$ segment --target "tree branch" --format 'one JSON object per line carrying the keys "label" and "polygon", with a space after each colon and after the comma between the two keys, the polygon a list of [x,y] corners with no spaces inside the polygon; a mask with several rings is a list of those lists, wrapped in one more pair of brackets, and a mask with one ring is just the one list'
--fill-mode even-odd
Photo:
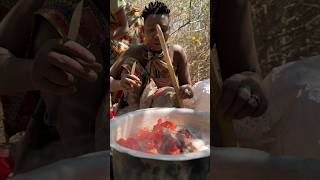
{"label": "tree branch", "polygon": [[191,23],[191,19],[192,9],[191,11],[192,5],[192,0],[190,0],[189,3],[189,14],[188,21],[184,24],[180,26],[180,27],[170,34],[170,37],[172,35],[184,27]]}

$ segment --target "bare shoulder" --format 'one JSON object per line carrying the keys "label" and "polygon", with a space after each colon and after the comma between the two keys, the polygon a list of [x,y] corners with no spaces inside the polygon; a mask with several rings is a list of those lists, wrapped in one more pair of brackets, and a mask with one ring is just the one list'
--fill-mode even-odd
{"label": "bare shoulder", "polygon": [[134,58],[138,60],[141,60],[144,54],[144,49],[142,45],[134,45],[132,46],[122,54],[120,56],[111,67],[110,70],[110,75],[114,77],[115,79],[119,78],[120,73],[121,71],[121,67],[126,60],[130,57]]}
{"label": "bare shoulder", "polygon": [[142,60],[143,58],[143,54],[144,56],[145,51],[142,45],[132,45],[134,46],[130,46],[129,49],[126,50],[120,57],[116,62],[119,61],[117,62],[121,64],[129,58],[134,58],[138,60]]}
{"label": "bare shoulder", "polygon": [[180,45],[178,44],[174,44],[170,45],[172,46],[172,51],[173,49],[174,53],[184,53],[185,54],[184,48]]}
{"label": "bare shoulder", "polygon": [[180,65],[180,63],[184,63],[183,64],[187,62],[187,57],[186,53],[184,49],[181,45],[176,44],[172,44],[171,47],[171,49],[173,52],[174,61],[177,61]]}

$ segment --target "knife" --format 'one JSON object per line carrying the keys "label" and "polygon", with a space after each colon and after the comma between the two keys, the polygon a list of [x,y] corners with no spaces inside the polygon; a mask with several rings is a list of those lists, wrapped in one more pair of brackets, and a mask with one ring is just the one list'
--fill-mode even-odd
{"label": "knife", "polygon": [[69,31],[67,37],[69,40],[76,41],[79,33],[81,19],[82,15],[83,7],[83,0],[81,0],[77,5],[74,11],[70,22]]}
{"label": "knife", "polygon": [[131,75],[135,75],[136,63],[135,61],[134,63],[131,70]]}
{"label": "knife", "polygon": [[[71,18],[69,29],[67,36],[67,37],[62,38],[65,39],[62,41],[66,42],[69,40],[76,41],[79,33],[81,19],[82,15],[83,7],[83,0],[81,0],[76,6]],[[56,99],[53,100],[52,105],[53,106],[48,107],[50,114],[48,114],[48,116],[47,123],[50,125],[55,125],[57,118],[59,105],[62,99],[62,97],[60,96],[56,96]]]}

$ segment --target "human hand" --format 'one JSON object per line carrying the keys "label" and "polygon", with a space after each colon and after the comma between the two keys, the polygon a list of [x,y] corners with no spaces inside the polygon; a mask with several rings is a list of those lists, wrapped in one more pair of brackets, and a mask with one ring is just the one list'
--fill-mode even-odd
{"label": "human hand", "polygon": [[122,90],[131,91],[129,90],[135,89],[141,87],[142,83],[140,79],[137,76],[133,75],[127,74],[123,76],[122,77],[120,82],[120,86]]}
{"label": "human hand", "polygon": [[180,96],[180,98],[185,99],[189,99],[193,97],[193,92],[191,86],[188,84],[180,86],[179,90]]}
{"label": "human hand", "polygon": [[236,74],[225,80],[223,87],[222,94],[220,98],[219,103],[217,107],[219,114],[230,119],[240,119],[249,116],[253,117],[257,117],[261,115],[266,111],[268,103],[264,93],[261,86],[261,79],[258,74],[251,72],[245,72],[240,74]]}
{"label": "human hand", "polygon": [[32,79],[34,87],[42,91],[45,91],[56,94],[65,94],[74,93],[76,90],[76,82],[78,78],[83,79],[90,82],[94,82],[98,77],[98,73],[102,71],[102,66],[96,62],[95,56],[88,50],[76,42],[72,41],[68,41],[64,43],[59,39],[53,39],[46,42],[43,47],[39,50],[34,61],[32,71]]}

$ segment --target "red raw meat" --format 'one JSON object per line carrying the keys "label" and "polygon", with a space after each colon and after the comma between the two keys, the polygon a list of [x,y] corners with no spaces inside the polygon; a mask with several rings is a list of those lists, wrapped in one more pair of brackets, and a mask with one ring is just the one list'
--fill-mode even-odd
{"label": "red raw meat", "polygon": [[138,150],[138,147],[137,142],[134,138],[130,137],[126,140],[122,138],[117,141],[117,143],[123,146],[131,149]]}
{"label": "red raw meat", "polygon": [[181,154],[183,147],[184,143],[179,141],[181,140],[178,137],[177,139],[178,133],[180,137],[187,138],[191,138],[190,134],[187,130],[183,130],[177,131],[177,128],[175,124],[169,121],[161,121],[163,120],[158,118],[156,126],[155,124],[151,131],[147,131],[149,130],[143,128],[138,130],[134,135],[125,139],[122,138],[117,141],[117,143],[125,147],[136,150],[151,154],[169,154],[174,155]]}

